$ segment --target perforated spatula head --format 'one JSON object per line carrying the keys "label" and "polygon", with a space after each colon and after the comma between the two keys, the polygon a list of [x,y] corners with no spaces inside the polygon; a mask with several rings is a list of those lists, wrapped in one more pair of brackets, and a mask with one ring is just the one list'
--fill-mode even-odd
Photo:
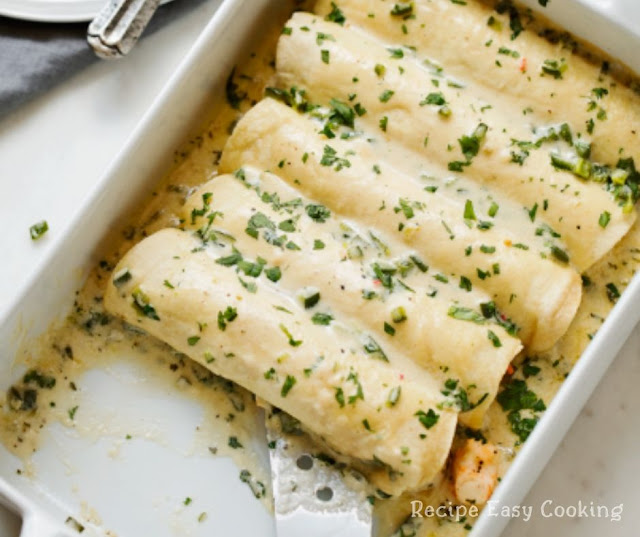
{"label": "perforated spatula head", "polygon": [[295,426],[295,420],[278,410],[266,408],[266,424],[269,447],[277,533],[278,537],[372,537],[372,507],[367,498],[365,480],[360,474],[342,465],[338,465],[329,458],[318,454],[318,449],[310,439]]}

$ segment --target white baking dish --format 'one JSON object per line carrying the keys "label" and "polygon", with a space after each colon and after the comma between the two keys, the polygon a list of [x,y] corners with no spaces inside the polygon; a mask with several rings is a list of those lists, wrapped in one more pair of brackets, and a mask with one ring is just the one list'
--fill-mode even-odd
{"label": "white baking dish", "polygon": [[[269,514],[238,479],[238,470],[230,460],[213,458],[202,460],[177,453],[188,425],[197,424],[200,410],[171,394],[153,393],[145,394],[152,407],[145,416],[156,419],[161,412],[167,432],[166,446],[140,441],[126,459],[115,458],[108,466],[96,467],[97,461],[104,461],[106,448],[97,441],[90,447],[51,427],[41,453],[34,457],[37,468],[33,480],[15,474],[21,463],[0,447],[0,497],[24,516],[23,537],[53,537],[65,534],[60,523],[70,515],[92,519],[84,501],[102,515],[105,528],[114,529],[120,537],[137,534],[170,535],[185,533],[210,536],[213,523],[218,534],[274,536],[275,531]],[[285,2],[274,0],[226,0],[105,176],[98,182],[67,236],[59,237],[51,255],[42,262],[27,291],[16,300],[0,324],[0,390],[4,390],[23,373],[11,360],[21,343],[40,334],[53,320],[64,317],[72,305],[75,290],[80,286],[91,264],[97,260],[92,256],[106,232],[127,212],[170,164],[172,153],[198,125],[205,109],[222,89],[231,67],[256,38],[261,28]],[[510,505],[520,503],[640,317],[640,278],[636,276],[548,409],[492,498]],[[632,0],[615,0],[605,3],[594,0],[551,1],[544,13],[581,37],[586,37],[640,73],[640,59],[633,53],[640,48],[640,33],[633,33],[633,19],[640,29],[640,7]],[[136,401],[137,393],[97,373],[86,380],[113,412],[123,411]],[[477,523],[471,535],[477,537],[497,536],[509,519],[484,516]],[[200,501],[209,513],[208,522],[196,523],[198,512],[180,508],[180,500],[188,496]],[[85,535],[100,535],[99,525],[86,527]],[[524,2],[534,9],[541,9],[536,0]],[[123,376],[135,376],[135,372],[119,372]],[[65,471],[61,461],[70,463]],[[114,391],[104,392],[105,385]]]}

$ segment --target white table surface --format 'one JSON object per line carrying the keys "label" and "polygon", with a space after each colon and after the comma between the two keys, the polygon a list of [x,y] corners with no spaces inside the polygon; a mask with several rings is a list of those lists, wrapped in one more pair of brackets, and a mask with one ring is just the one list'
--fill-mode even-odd
{"label": "white table surface", "polygon": [[[143,40],[129,58],[115,63],[99,63],[0,122],[0,250],[6,258],[0,265],[0,317],[27,282],[37,262],[50,246],[52,236],[65,233],[69,221],[91,187],[125,143],[132,130],[214,12],[216,3],[210,0],[168,27]],[[523,503],[534,507],[531,521],[511,521],[504,537],[530,537],[549,534],[570,537],[626,537],[636,533],[640,523],[640,491],[636,485],[640,470],[638,443],[640,432],[640,331],[638,327],[594,394],[539,480]],[[621,522],[590,518],[543,518],[539,509],[545,500],[552,500],[555,505],[597,504],[611,507],[624,503]],[[0,507],[0,536],[13,537],[19,533],[20,519]],[[45,218],[51,227],[47,236],[35,243],[30,240],[28,230],[31,224]]]}

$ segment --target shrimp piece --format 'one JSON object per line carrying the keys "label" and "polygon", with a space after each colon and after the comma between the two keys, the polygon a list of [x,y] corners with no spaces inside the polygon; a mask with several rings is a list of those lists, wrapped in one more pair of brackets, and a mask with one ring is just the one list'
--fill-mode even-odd
{"label": "shrimp piece", "polygon": [[455,453],[452,468],[453,481],[456,498],[461,502],[483,506],[490,497],[497,483],[498,473],[498,467],[496,459],[497,450],[495,446],[489,443],[485,443],[472,439],[468,439]]}

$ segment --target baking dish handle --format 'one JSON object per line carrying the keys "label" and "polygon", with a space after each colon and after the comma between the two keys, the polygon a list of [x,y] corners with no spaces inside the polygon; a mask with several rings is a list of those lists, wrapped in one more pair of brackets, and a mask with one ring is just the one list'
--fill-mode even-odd
{"label": "baking dish handle", "polygon": [[67,537],[71,536],[68,532],[60,529],[60,524],[51,522],[50,520],[34,512],[25,512],[23,516],[20,537]]}

